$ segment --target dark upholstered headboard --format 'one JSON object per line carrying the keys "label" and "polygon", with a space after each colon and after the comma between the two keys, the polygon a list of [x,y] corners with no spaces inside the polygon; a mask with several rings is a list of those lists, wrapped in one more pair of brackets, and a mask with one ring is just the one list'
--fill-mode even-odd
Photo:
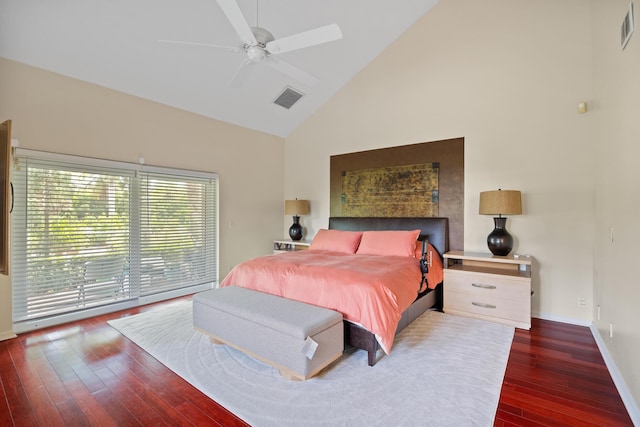
{"label": "dark upholstered headboard", "polygon": [[428,217],[430,218],[401,218],[379,217],[329,217],[329,229],[335,229],[353,231],[380,230],[421,230],[420,237],[421,240],[425,238],[436,248],[441,255],[445,253],[449,250],[449,243],[448,239],[449,231],[449,227],[448,218]]}

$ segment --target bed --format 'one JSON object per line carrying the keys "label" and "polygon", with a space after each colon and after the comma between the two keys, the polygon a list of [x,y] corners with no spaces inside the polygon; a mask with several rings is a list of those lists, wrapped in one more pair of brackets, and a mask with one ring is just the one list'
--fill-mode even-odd
{"label": "bed", "polygon": [[[421,244],[415,240],[427,240],[431,259],[441,260],[440,256],[448,250],[448,218],[365,218],[333,217],[329,220],[329,230],[319,230],[309,250],[260,257],[238,264],[225,278],[219,286],[239,286],[329,308],[341,312],[345,319],[345,344],[368,352],[368,363],[371,367],[376,363],[377,350],[381,348],[385,353],[390,354],[394,335],[429,308],[441,308],[442,298],[441,283],[433,283],[441,278],[432,265],[429,275],[430,283],[423,283],[419,261]],[[406,240],[413,238],[411,257],[407,255],[408,243],[403,243],[402,253],[378,253],[376,247],[400,248],[394,239]],[[328,236],[337,236],[355,247],[337,248],[334,239],[328,247],[323,245]],[[352,242],[348,239],[359,237]]]}

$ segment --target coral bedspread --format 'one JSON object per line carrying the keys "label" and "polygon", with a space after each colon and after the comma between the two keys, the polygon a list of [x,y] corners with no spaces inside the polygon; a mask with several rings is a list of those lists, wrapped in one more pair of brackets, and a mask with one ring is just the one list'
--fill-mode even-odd
{"label": "coral bedspread", "polygon": [[418,260],[411,257],[360,255],[318,250],[307,250],[260,257],[244,262],[234,267],[219,286],[239,286],[335,310],[341,313],[345,319],[357,323],[376,335],[384,351],[389,355],[393,342],[396,328],[403,311],[416,299],[421,281],[421,273]]}

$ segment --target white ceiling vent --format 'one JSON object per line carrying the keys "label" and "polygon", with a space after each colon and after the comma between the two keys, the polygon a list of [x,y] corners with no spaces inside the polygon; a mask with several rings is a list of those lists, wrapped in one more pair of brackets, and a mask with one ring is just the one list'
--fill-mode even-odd
{"label": "white ceiling vent", "polygon": [[303,94],[287,86],[278,96],[273,102],[278,105],[287,109],[290,109],[293,105],[299,101]]}

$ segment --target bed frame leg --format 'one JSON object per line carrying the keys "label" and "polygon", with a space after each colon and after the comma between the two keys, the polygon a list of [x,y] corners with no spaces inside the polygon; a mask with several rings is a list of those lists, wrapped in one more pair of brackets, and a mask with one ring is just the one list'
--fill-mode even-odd
{"label": "bed frame leg", "polygon": [[379,346],[374,334],[359,326],[357,326],[347,321],[344,321],[344,331],[345,343],[358,349],[368,351],[368,366],[374,366],[376,362],[376,357]]}
{"label": "bed frame leg", "polygon": [[376,350],[368,350],[368,365],[372,367],[373,366],[375,365],[376,361]]}

